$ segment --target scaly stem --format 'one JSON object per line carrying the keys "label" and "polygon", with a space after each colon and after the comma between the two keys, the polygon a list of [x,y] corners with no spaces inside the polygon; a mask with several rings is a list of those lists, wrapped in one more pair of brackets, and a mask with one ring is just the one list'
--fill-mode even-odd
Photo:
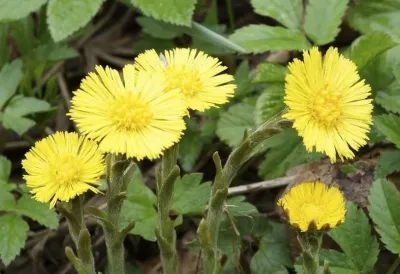
{"label": "scaly stem", "polygon": [[298,235],[298,239],[302,249],[303,268],[304,274],[319,274],[319,254],[322,242],[323,232],[314,231],[316,232],[309,231],[311,232],[300,232]]}
{"label": "scaly stem", "polygon": [[174,222],[177,216],[171,211],[174,185],[176,179],[180,173],[179,167],[176,165],[179,149],[177,144],[165,151],[162,160],[161,172],[157,172],[157,198],[158,220],[158,226],[156,232],[157,240],[160,250],[160,254],[162,262],[164,274],[178,274],[178,258],[176,248],[176,233],[174,229]]}

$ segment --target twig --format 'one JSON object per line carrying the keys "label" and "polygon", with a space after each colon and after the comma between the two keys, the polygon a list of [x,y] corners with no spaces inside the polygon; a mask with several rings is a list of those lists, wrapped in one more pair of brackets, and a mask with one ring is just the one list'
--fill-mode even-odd
{"label": "twig", "polygon": [[228,190],[228,195],[231,196],[252,192],[253,192],[265,189],[274,188],[287,185],[295,181],[296,176],[289,176],[287,177],[283,177],[271,180],[268,180],[251,184],[246,185],[242,185],[234,187],[230,187]]}
{"label": "twig", "polygon": [[71,97],[69,93],[67,84],[64,77],[62,73],[58,73],[57,78],[57,82],[60,88],[61,92],[61,97],[62,97],[64,102],[67,109],[68,110],[70,109],[71,103],[70,104]]}
{"label": "twig", "polygon": [[97,56],[106,61],[107,61],[112,64],[120,67],[124,67],[127,64],[133,63],[133,61],[129,59],[122,58],[114,56],[98,49],[93,49],[93,51]]}

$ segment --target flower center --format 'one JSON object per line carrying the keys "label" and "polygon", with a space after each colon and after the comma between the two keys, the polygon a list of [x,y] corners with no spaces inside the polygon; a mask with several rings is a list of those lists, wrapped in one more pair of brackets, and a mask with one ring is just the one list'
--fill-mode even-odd
{"label": "flower center", "polygon": [[302,206],[301,210],[306,221],[310,221],[314,220],[314,221],[318,220],[319,217],[321,213],[321,207],[313,203],[307,203]]}
{"label": "flower center", "polygon": [[82,169],[82,165],[79,160],[76,156],[70,153],[63,153],[57,156],[50,164],[50,170],[51,178],[55,183],[62,184],[68,184],[76,182],[80,180]]}
{"label": "flower center", "polygon": [[317,95],[311,103],[312,113],[313,118],[317,120],[320,123],[326,126],[330,126],[334,125],[336,121],[337,121],[341,114],[340,109],[340,98],[338,94],[337,94],[328,87],[326,87]]}
{"label": "flower center", "polygon": [[192,97],[202,90],[202,84],[197,70],[190,70],[185,67],[181,65],[168,65],[166,71],[168,81],[168,85],[167,89],[169,90],[177,88],[180,88],[181,92],[186,96]]}
{"label": "flower center", "polygon": [[150,109],[148,104],[140,97],[140,94],[136,94],[131,92],[128,92],[122,96],[118,98],[112,103],[110,107],[109,114],[112,120],[117,126],[119,130],[130,131],[137,131],[141,130],[148,125],[152,118],[153,118],[153,114]]}

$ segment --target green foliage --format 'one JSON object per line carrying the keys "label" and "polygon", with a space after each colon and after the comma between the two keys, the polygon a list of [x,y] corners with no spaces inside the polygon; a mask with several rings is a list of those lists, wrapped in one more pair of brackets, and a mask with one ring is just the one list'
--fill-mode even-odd
{"label": "green foliage", "polygon": [[22,61],[18,59],[4,66],[0,71],[0,82],[3,83],[0,88],[0,109],[3,109],[7,101],[16,93],[17,89],[19,83],[22,78]]}
{"label": "green foliage", "polygon": [[4,264],[7,265],[19,254],[21,249],[24,245],[27,237],[27,233],[29,229],[28,225],[20,216],[7,214],[0,216],[1,229],[0,230],[0,256]]}
{"label": "green foliage", "polygon": [[253,91],[254,86],[251,81],[249,77],[250,70],[248,61],[242,61],[236,70],[234,77],[235,77],[235,85],[236,83],[237,87],[235,90],[235,95],[234,95],[236,99],[245,97],[247,95]]}
{"label": "green foliage", "polygon": [[253,82],[258,83],[282,83],[285,81],[285,77],[288,71],[287,67],[284,66],[279,64],[273,63],[261,63],[257,68],[256,73],[253,78]]}
{"label": "green foliage", "polygon": [[389,175],[395,172],[400,172],[400,150],[397,150],[393,151],[383,152],[379,159],[378,160],[374,175],[375,179],[384,178]]}
{"label": "green foliage", "polygon": [[255,53],[260,53],[272,50],[300,50],[309,48],[310,46],[306,38],[299,30],[289,29],[281,27],[273,27],[265,25],[249,25],[235,31],[230,37],[232,41],[238,44],[250,52]]}
{"label": "green foliage", "polygon": [[339,31],[339,27],[341,23],[341,19],[346,11],[349,0],[334,0],[330,1],[310,0],[307,5],[305,18],[304,29],[307,35],[318,45],[323,45],[332,42],[335,38]]}
{"label": "green foliage", "polygon": [[270,1],[256,0],[252,0],[251,3],[256,13],[273,18],[287,27],[293,29],[300,29],[303,9],[302,1],[296,0],[274,0]]}
{"label": "green foliage", "polygon": [[245,201],[246,197],[241,195],[227,199],[226,202],[226,207],[229,212],[230,215],[235,217],[238,216],[250,216],[250,215],[258,212],[255,206]]}
{"label": "green foliage", "polygon": [[6,183],[10,175],[11,171],[11,162],[5,157],[1,155],[0,156],[0,182],[4,183],[5,181]]}
{"label": "green foliage", "polygon": [[375,102],[384,108],[385,110],[396,113],[400,113],[400,82],[395,80],[395,81],[384,90],[379,91],[375,98]]}
{"label": "green foliage", "polygon": [[47,11],[47,20],[51,35],[55,41],[60,41],[66,38],[71,35],[76,31],[86,25],[97,12],[100,8],[104,0],[49,0]]}
{"label": "green foliage", "polygon": [[379,246],[376,237],[371,235],[371,230],[368,218],[362,209],[357,209],[356,205],[351,202],[347,202],[347,210],[345,222],[329,232],[328,235],[339,245],[346,255],[354,264],[355,270],[359,273],[370,273],[373,269],[378,257],[379,251]]}
{"label": "green foliage", "polygon": [[387,138],[389,140],[395,144],[399,149],[400,147],[400,117],[393,114],[386,114],[384,115],[375,116],[374,118],[374,122],[379,131],[383,133]]}
{"label": "green foliage", "polygon": [[0,22],[5,21],[11,21],[20,19],[37,10],[48,1],[46,0],[28,0],[30,1],[22,0],[0,0]]}
{"label": "green foliage", "polygon": [[256,124],[260,125],[261,124],[270,119],[279,113],[283,110],[285,106],[283,101],[284,93],[284,86],[281,84],[274,84],[268,86],[258,98],[256,103],[255,118]]}
{"label": "green foliage", "polygon": [[195,0],[169,0],[159,1],[137,0],[130,0],[132,4],[140,9],[146,16],[150,16],[156,19],[180,25],[190,26],[192,16],[194,11],[195,5]]}
{"label": "green foliage", "polygon": [[374,182],[370,190],[369,201],[370,204],[369,209],[369,214],[375,224],[376,229],[387,249],[396,254],[400,254],[400,193],[392,183],[384,179],[380,179]]}
{"label": "green foliage", "polygon": [[163,39],[171,39],[181,35],[186,31],[187,31],[187,28],[167,23],[153,19],[154,18],[146,17],[143,16],[141,17],[136,18],[137,23],[142,27],[142,31],[153,37]]}

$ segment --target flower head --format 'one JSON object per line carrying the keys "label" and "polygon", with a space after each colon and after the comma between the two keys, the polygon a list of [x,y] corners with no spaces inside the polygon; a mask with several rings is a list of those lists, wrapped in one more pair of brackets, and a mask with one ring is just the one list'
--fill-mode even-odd
{"label": "flower head", "polygon": [[226,103],[229,97],[232,97],[236,86],[228,83],[234,80],[233,76],[226,74],[219,74],[227,68],[221,65],[221,63],[218,59],[209,56],[203,52],[194,49],[178,48],[173,50],[165,51],[164,56],[159,57],[155,50],[149,50],[139,55],[136,59],[135,63],[138,69],[150,72],[161,72],[166,76],[168,84],[168,89],[179,89],[183,95],[185,103],[188,109],[203,111],[209,108],[217,105]]}
{"label": "flower head", "polygon": [[41,202],[50,202],[50,207],[54,207],[57,200],[64,201],[68,201],[76,196],[81,195],[89,189],[98,194],[99,190],[95,187],[99,185],[98,179],[103,175],[105,168],[103,155],[98,149],[98,145],[93,141],[74,133],[58,132],[39,141],[26,153],[25,158],[22,162],[23,169],[28,173],[24,177],[28,187],[30,187],[35,199]]}
{"label": "flower head", "polygon": [[372,123],[372,99],[367,99],[370,94],[371,88],[358,76],[356,64],[339,54],[337,48],[329,48],[324,58],[315,46],[311,50],[303,52],[304,62],[296,59],[289,65],[289,72],[286,77],[285,94],[284,100],[289,109],[284,117],[294,120],[294,127],[302,137],[307,150],[311,152],[314,148],[319,152],[326,153],[332,162],[336,161],[337,154],[342,161],[344,158],[353,158],[354,154],[351,149],[357,150],[366,143],[368,139],[367,134]]}
{"label": "flower head", "polygon": [[342,192],[335,186],[330,187],[319,181],[307,182],[297,184],[290,189],[278,202],[278,204],[287,214],[290,224],[303,232],[312,229],[318,230],[332,228],[336,226],[344,221],[346,211],[345,206],[345,200]]}
{"label": "flower head", "polygon": [[139,160],[145,158],[154,159],[160,156],[165,149],[170,147],[179,140],[185,128],[183,117],[186,113],[186,109],[179,91],[166,89],[167,85],[165,78],[162,74],[156,73],[151,74],[145,73],[137,73],[133,65],[128,65],[123,68],[123,83],[117,71],[109,68],[96,67],[96,73],[90,73],[82,82],[80,88],[74,94],[72,101],[72,106],[69,114],[81,132],[90,138],[99,142],[100,149],[105,152],[126,154],[128,158],[135,157]]}

